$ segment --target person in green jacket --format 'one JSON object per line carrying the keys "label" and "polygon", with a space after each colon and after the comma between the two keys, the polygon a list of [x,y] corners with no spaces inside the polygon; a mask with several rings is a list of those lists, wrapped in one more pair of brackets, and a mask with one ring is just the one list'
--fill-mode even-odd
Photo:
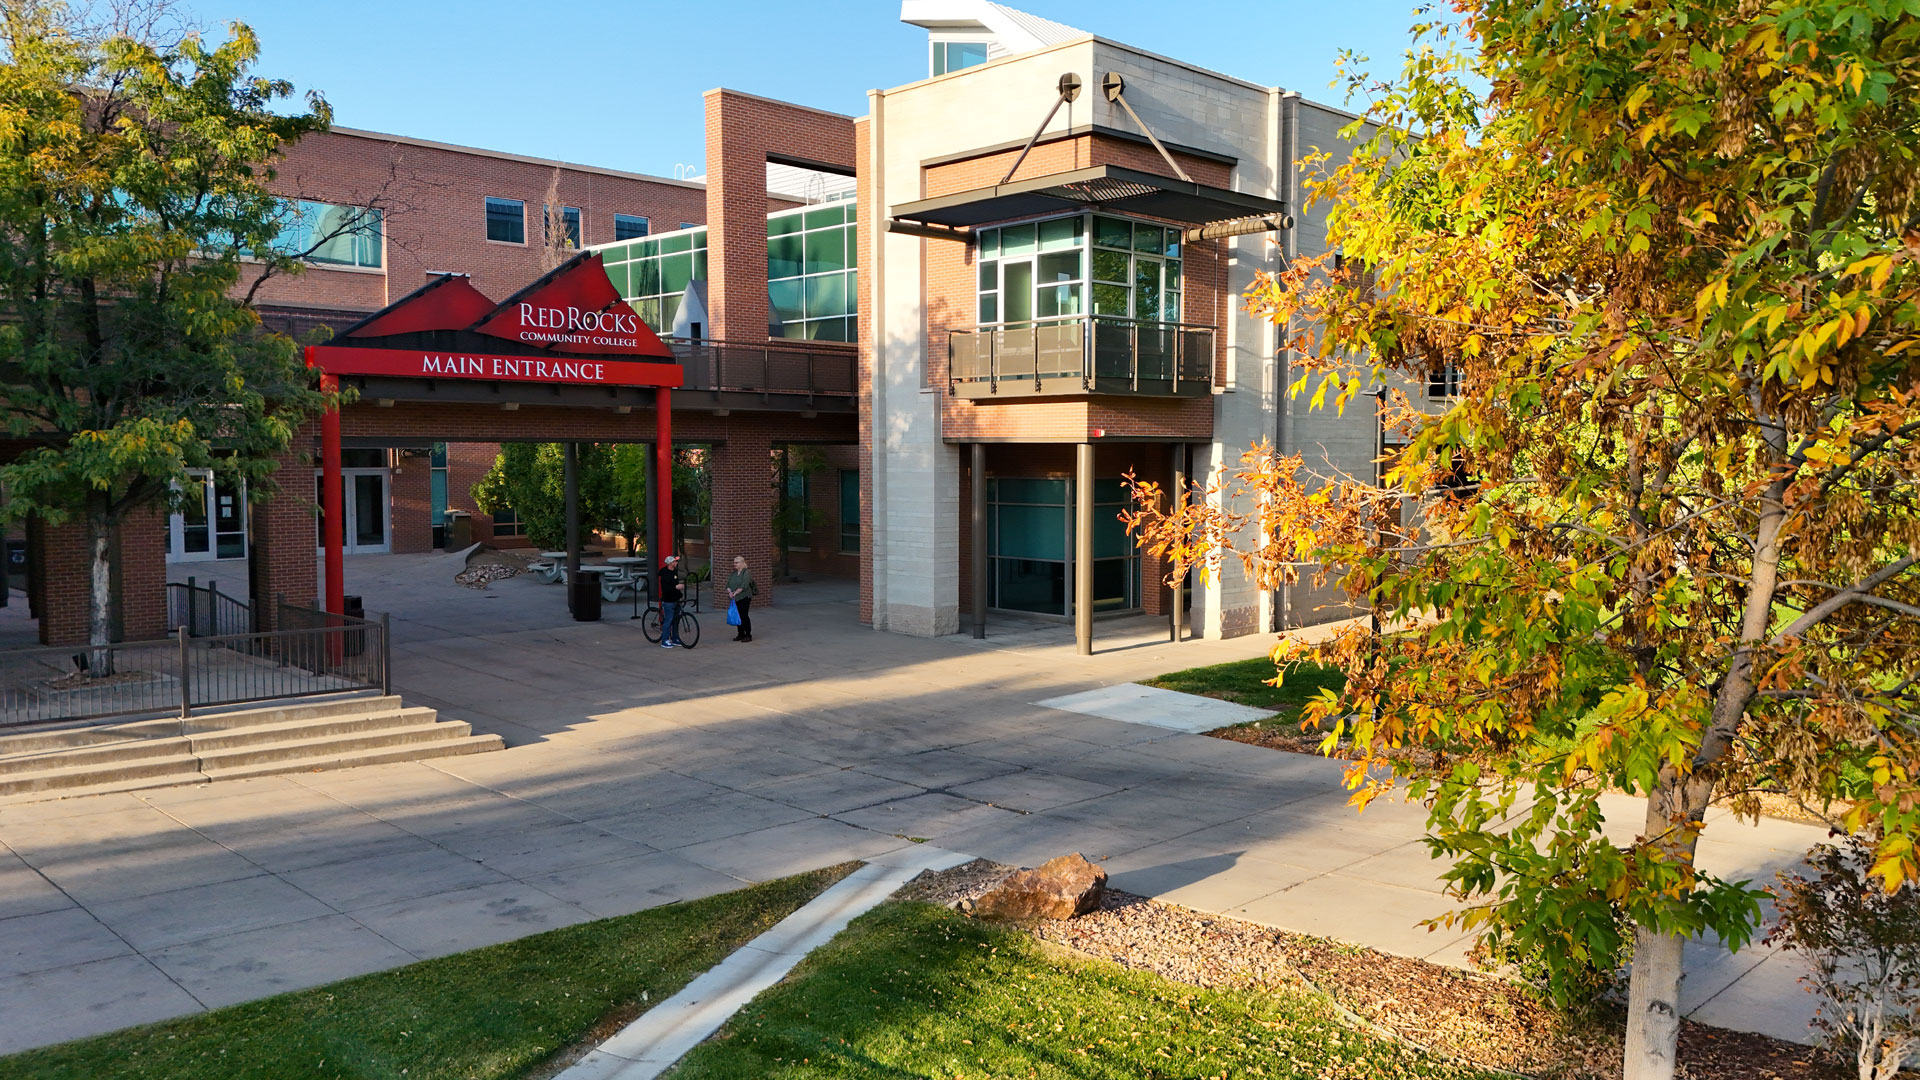
{"label": "person in green jacket", "polygon": [[729,598],[738,608],[740,622],[734,642],[752,642],[752,626],[750,618],[750,606],[752,599],[757,593],[757,586],[753,579],[744,556],[736,555],[733,560],[733,569],[726,581],[726,587]]}

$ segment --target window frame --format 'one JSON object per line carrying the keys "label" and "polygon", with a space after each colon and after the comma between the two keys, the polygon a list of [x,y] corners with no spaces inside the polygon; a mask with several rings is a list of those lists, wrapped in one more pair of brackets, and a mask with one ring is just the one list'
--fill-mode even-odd
{"label": "window frame", "polygon": [[[568,233],[568,238],[574,251],[582,250],[584,235],[584,219],[582,210],[577,207],[563,205],[561,207],[564,226]],[[542,209],[543,241],[549,241],[551,211],[552,207],[543,203]]]}
{"label": "window frame", "polygon": [[[650,234],[650,218],[646,216],[614,213],[614,242],[644,238]],[[639,232],[622,235],[622,225],[638,222]]]}
{"label": "window frame", "polygon": [[[859,471],[855,469],[840,469],[840,536],[839,551],[844,554],[858,554],[860,550],[860,537],[861,523],[859,491]],[[848,514],[850,494],[852,501],[852,515],[850,521]]]}
{"label": "window frame", "polygon": [[[523,200],[518,200],[492,196],[483,196],[484,235],[487,242],[522,246],[526,244],[525,216],[527,203]],[[517,239],[508,239],[496,238],[493,234],[496,217],[495,206],[496,202],[503,208],[509,204],[518,208]],[[500,216],[499,220],[506,221],[505,216]]]}

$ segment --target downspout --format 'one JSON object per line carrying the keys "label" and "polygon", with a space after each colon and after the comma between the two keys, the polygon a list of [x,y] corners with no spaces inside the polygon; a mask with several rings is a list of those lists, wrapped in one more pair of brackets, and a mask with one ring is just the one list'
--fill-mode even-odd
{"label": "downspout", "polygon": [[873,234],[870,274],[872,306],[866,320],[872,335],[868,440],[869,510],[872,541],[868,558],[871,576],[872,628],[882,629],[886,620],[886,543],[884,537],[882,508],[887,505],[885,497],[884,445],[886,392],[882,364],[886,346],[886,249],[888,244],[884,134],[885,90],[870,90],[869,154],[871,198],[866,217]]}
{"label": "downspout", "polygon": [[[1301,94],[1290,90],[1280,93],[1279,139],[1280,159],[1276,164],[1278,196],[1297,221],[1303,210],[1299,201],[1299,113]],[[1275,443],[1276,453],[1283,458],[1290,452],[1290,431],[1289,421],[1290,349],[1283,344],[1276,352],[1276,402]],[[1283,575],[1280,582],[1275,607],[1274,630],[1282,632],[1288,629],[1292,587]],[[1284,265],[1290,266],[1299,253],[1298,228],[1289,228],[1281,232],[1281,246]],[[1291,341],[1292,320],[1291,316],[1281,332]]]}

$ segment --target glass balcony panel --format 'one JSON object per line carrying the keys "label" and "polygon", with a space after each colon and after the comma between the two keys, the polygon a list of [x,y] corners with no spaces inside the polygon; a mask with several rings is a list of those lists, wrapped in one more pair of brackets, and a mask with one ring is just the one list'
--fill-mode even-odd
{"label": "glass balcony panel", "polygon": [[1032,379],[1036,376],[1037,336],[1031,323],[1019,329],[993,331],[994,361],[999,378]]}
{"label": "glass balcony panel", "polygon": [[1079,320],[1066,320],[1058,322],[1039,324],[1036,328],[1036,345],[1040,354],[1038,358],[1040,376],[1044,378],[1081,378],[1083,367],[1082,332],[1084,324]]}
{"label": "glass balcony panel", "polygon": [[1130,379],[1132,370],[1133,338],[1133,326],[1132,322],[1096,319],[1093,323],[1094,342],[1093,353],[1093,368],[1097,379]]}
{"label": "glass balcony panel", "polygon": [[1138,327],[1138,378],[1142,381],[1170,381],[1173,376],[1177,328],[1160,323],[1141,323]]}

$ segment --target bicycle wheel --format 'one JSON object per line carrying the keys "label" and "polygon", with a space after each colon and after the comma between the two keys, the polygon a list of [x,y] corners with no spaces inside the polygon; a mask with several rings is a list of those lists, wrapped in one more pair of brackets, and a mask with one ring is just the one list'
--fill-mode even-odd
{"label": "bicycle wheel", "polygon": [[690,649],[697,646],[700,634],[699,624],[696,618],[690,613],[683,611],[678,614],[675,624],[675,633],[676,639],[681,646]]}
{"label": "bicycle wheel", "polygon": [[642,629],[647,641],[656,643],[660,640],[661,620],[659,608],[650,606],[645,610],[642,620]]}

